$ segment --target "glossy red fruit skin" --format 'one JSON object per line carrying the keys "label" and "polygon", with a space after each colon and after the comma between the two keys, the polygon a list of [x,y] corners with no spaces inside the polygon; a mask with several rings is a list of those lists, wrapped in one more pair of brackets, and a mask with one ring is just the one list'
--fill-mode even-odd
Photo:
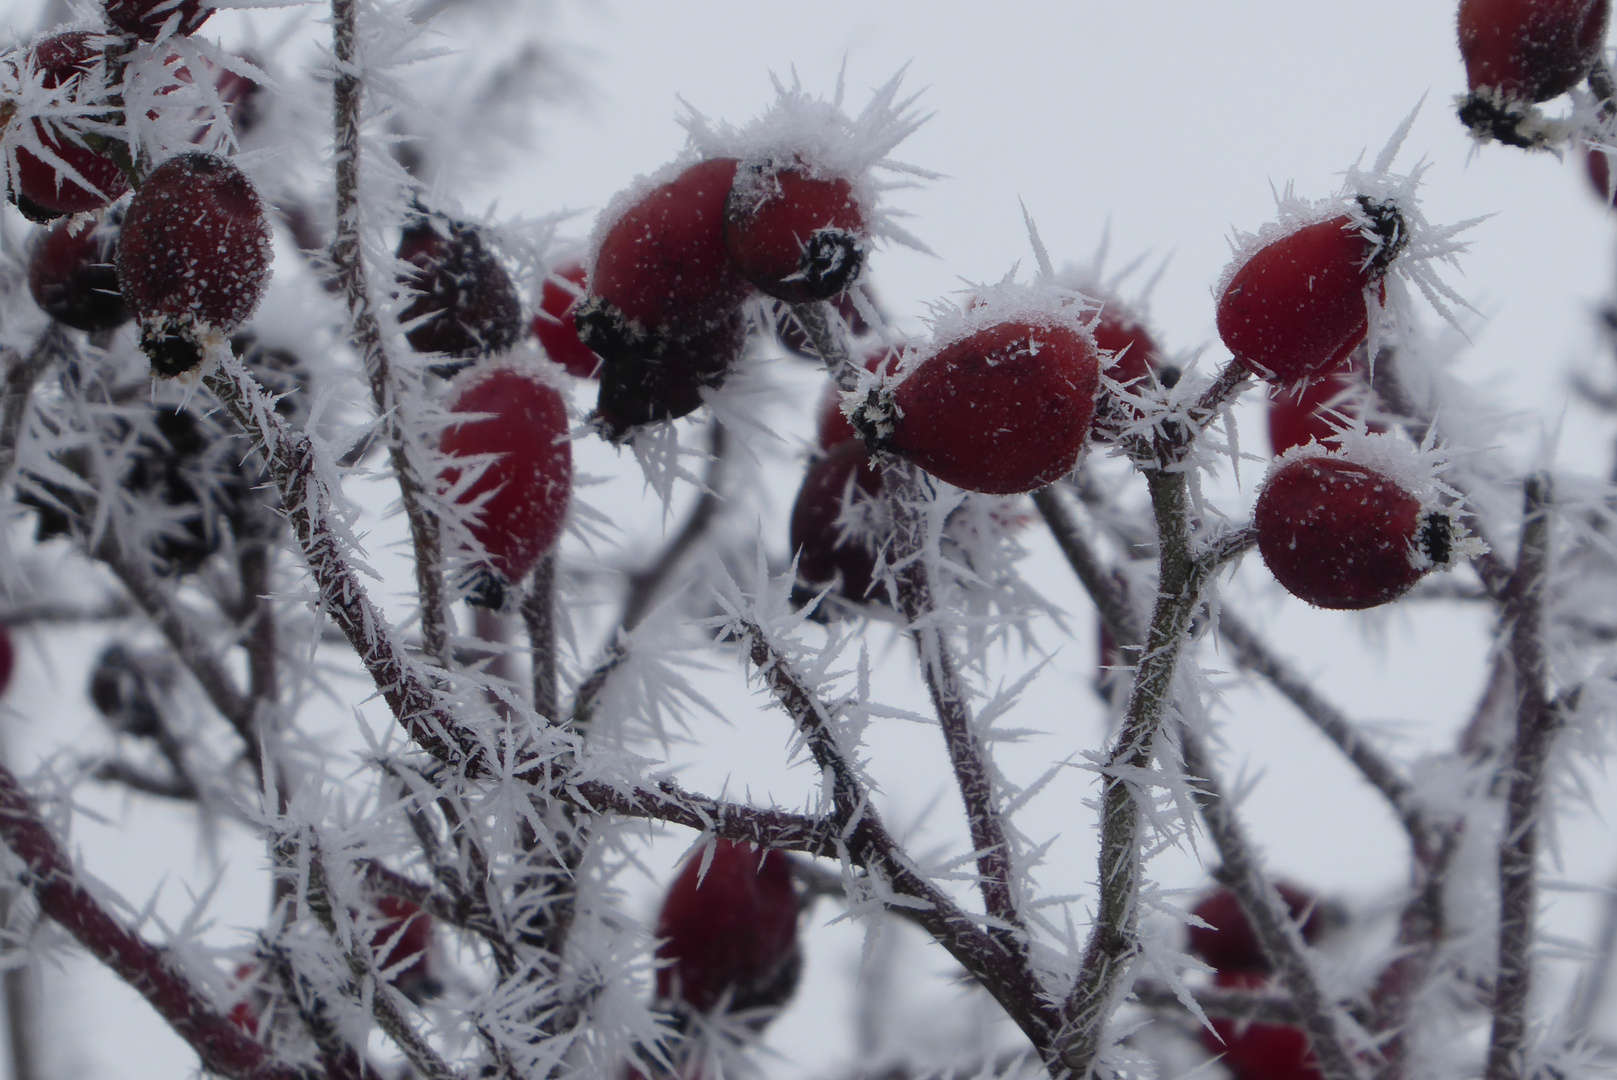
{"label": "glossy red fruit skin", "polygon": [[[1252,972],[1264,974],[1270,971],[1270,965],[1246,916],[1233,892],[1221,888],[1201,898],[1192,910],[1192,914],[1210,926],[1188,926],[1189,951],[1221,973],[1234,972]],[[1332,917],[1307,891],[1286,882],[1276,882],[1275,886],[1294,920],[1303,919],[1299,929],[1305,943],[1315,944],[1328,928]]]}
{"label": "glossy red fruit skin", "polygon": [[552,272],[543,282],[539,308],[532,321],[531,328],[549,358],[577,378],[597,378],[603,359],[580,340],[574,317],[575,310],[585,293],[586,270],[581,262],[573,261]]}
{"label": "glossy red fruit skin", "polygon": [[889,441],[891,449],[909,458],[931,475],[969,491],[1005,495],[1030,492],[1058,479],[1073,469],[1086,441],[1095,406],[1100,364],[1092,337],[1063,323],[1043,326],[1013,320],[980,329],[926,357],[892,392],[900,414]]}
{"label": "glossy red fruit skin", "polygon": [[[41,221],[60,215],[97,210],[122,196],[129,188],[128,178],[112,159],[79,143],[74,137],[58,131],[52,122],[36,119],[32,123],[43,145],[83,176],[90,188],[57,173],[57,168],[22,146],[16,151],[16,172],[11,179],[11,195],[21,211],[32,220]],[[33,70],[39,72],[44,89],[66,89],[71,93],[75,81],[91,74],[102,61],[103,52],[89,31],[72,31],[41,40],[28,62]]]}
{"label": "glossy red fruit skin", "polygon": [[[1316,1064],[1305,1032],[1298,1027],[1216,1018],[1211,1021],[1213,1032],[1202,1030],[1203,1045],[1211,1053],[1223,1055],[1222,1062],[1233,1073],[1236,1080],[1320,1080],[1322,1075]],[[1223,988],[1261,991],[1267,987],[1268,977],[1262,973],[1235,971],[1216,975],[1215,984]]]}
{"label": "glossy red fruit skin", "polygon": [[256,310],[268,281],[272,255],[270,230],[259,195],[243,173],[224,157],[192,151],[169,159],[153,170],[129,204],[120,235],[116,262],[121,291],[141,324],[142,343],[157,375],[175,375],[195,367],[201,360],[204,338],[211,332],[228,335],[247,321]]}
{"label": "glossy red fruit skin", "polygon": [[720,158],[696,163],[673,180],[650,191],[612,224],[602,239],[590,279],[590,295],[574,314],[581,340],[610,361],[621,356],[641,359],[672,341],[692,337],[729,318],[751,289],[731,263],[724,241],[724,211],[737,167],[736,159]]}
{"label": "glossy red fruit skin", "polygon": [[797,937],[799,907],[788,856],[779,851],[761,852],[749,844],[716,839],[711,861],[703,875],[704,852],[699,850],[685,863],[666,894],[656,925],[658,970],[655,982],[658,1000],[704,1014],[723,1006],[730,1012],[779,1008],[789,1001],[796,987],[802,963]]}
{"label": "glossy red fruit skin", "polygon": [[[1323,443],[1337,440],[1338,430],[1328,416],[1328,410],[1356,416],[1362,411],[1361,404],[1343,396],[1366,387],[1366,378],[1351,357],[1347,362],[1299,388],[1273,388],[1269,396],[1267,414],[1269,439],[1273,455],[1278,456],[1293,447],[1305,445],[1312,441]],[[1384,431],[1385,425],[1373,421],[1366,426],[1370,431]]]}
{"label": "glossy red fruit skin", "polygon": [[[839,386],[832,381],[823,392],[819,407],[817,427],[818,446],[828,452],[844,442],[859,440],[859,436],[842,410],[842,399]],[[864,365],[867,371],[889,374],[893,372],[903,352],[899,347],[878,346],[866,351]]]}
{"label": "glossy red fruit skin", "polygon": [[1366,291],[1376,280],[1370,263],[1378,248],[1346,214],[1307,225],[1260,248],[1234,274],[1217,304],[1216,321],[1220,336],[1237,360],[1272,384],[1286,387],[1342,363],[1368,334]]}
{"label": "glossy red fruit skin", "polygon": [[377,914],[386,921],[372,934],[371,947],[378,954],[375,961],[380,972],[395,969],[390,979],[395,986],[413,1000],[423,995],[429,996],[437,991],[437,980],[431,976],[429,963],[433,932],[431,919],[414,904],[391,896],[379,896],[373,902]]}
{"label": "glossy red fruit skin", "polygon": [[[492,566],[509,584],[519,583],[555,543],[565,522],[571,492],[572,458],[566,406],[560,394],[537,377],[513,368],[498,367],[476,373],[460,389],[450,409],[454,413],[491,413],[446,427],[440,443],[444,453],[453,457],[500,454],[457,499],[463,506],[488,495],[469,528],[487,553]],[[453,484],[461,472],[452,467],[444,470],[444,480]]]}
{"label": "glossy red fruit skin", "polygon": [[405,228],[396,255],[415,269],[398,278],[411,298],[399,314],[400,322],[411,327],[405,334],[415,352],[442,354],[458,362],[433,366],[434,373],[450,377],[479,358],[507,350],[523,335],[521,304],[509,274],[484,244],[480,232],[472,226],[435,216],[420,218]]}
{"label": "glossy red fruit skin", "polygon": [[1165,361],[1161,350],[1143,320],[1119,302],[1107,300],[1091,329],[1098,347],[1113,354],[1117,359],[1105,373],[1114,381],[1126,384],[1142,379],[1161,368]]}
{"label": "glossy red fruit skin", "polygon": [[883,537],[844,537],[838,521],[846,509],[882,497],[882,472],[871,460],[861,440],[843,440],[811,464],[791,513],[789,547],[797,559],[797,578],[793,592],[794,606],[803,607],[827,586],[836,583],[835,595],[857,604],[888,602],[885,587],[871,588],[876,572],[876,546]]}
{"label": "glossy red fruit skin", "polygon": [[198,0],[105,0],[105,12],[108,19],[114,26],[145,41],[154,41],[177,11],[180,16],[173,34],[179,36],[190,36],[210,17],[214,10],[211,5],[206,6]]}
{"label": "glossy red fruit skin", "polygon": [[729,255],[742,276],[768,295],[792,303],[829,299],[855,282],[864,262],[865,219],[846,178],[816,177],[800,167],[779,168],[768,164],[739,169],[726,205],[724,236]]}
{"label": "glossy red fruit skin", "polygon": [[1605,38],[1610,0],[1461,0],[1458,15],[1458,36],[1470,91],[1495,93],[1506,100],[1533,103],[1549,100],[1572,88],[1583,79],[1598,58]]}
{"label": "glossy red fruit skin", "polygon": [[99,222],[81,227],[75,234],[66,222],[38,229],[29,247],[28,272],[30,293],[42,310],[64,325],[90,333],[114,330],[132,317],[120,291],[114,259],[116,254],[118,227],[116,220]]}
{"label": "glossy red fruit skin", "polygon": [[1385,604],[1410,589],[1426,571],[1416,564],[1416,543],[1423,541],[1422,503],[1386,476],[1368,467],[1337,458],[1311,457],[1290,461],[1271,473],[1258,497],[1253,516],[1260,553],[1275,578],[1292,594],[1316,606],[1336,610],[1357,610]]}
{"label": "glossy red fruit skin", "polygon": [[740,310],[734,310],[705,331],[664,344],[660,350],[643,355],[629,355],[606,360],[601,369],[596,420],[603,434],[613,442],[623,439],[639,426],[686,416],[701,406],[703,389],[717,388],[745,349],[746,327]]}

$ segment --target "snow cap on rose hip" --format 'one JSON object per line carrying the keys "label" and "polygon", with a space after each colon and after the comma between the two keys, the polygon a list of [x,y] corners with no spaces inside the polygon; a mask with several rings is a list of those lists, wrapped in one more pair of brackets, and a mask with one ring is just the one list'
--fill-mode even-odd
{"label": "snow cap on rose hip", "polygon": [[1315,606],[1337,610],[1361,610],[1398,599],[1429,571],[1449,568],[1488,549],[1462,525],[1456,493],[1437,480],[1443,455],[1430,449],[1418,449],[1396,437],[1350,427],[1341,433],[1341,447],[1327,450],[1316,442],[1290,449],[1275,462],[1260,488],[1252,519],[1260,554],[1277,581],[1294,595]]}
{"label": "snow cap on rose hip", "polygon": [[936,307],[930,342],[905,354],[896,379],[883,386],[870,386],[873,376],[862,374],[859,390],[866,399],[855,403],[849,417],[870,445],[903,455],[932,476],[967,490],[999,495],[1029,493],[1070,473],[1087,443],[1099,381],[1100,357],[1089,324],[1092,311],[1065,292],[1042,284],[1020,285],[1008,278],[994,287],[977,289],[972,306],[962,313],[952,305]]}
{"label": "snow cap on rose hip", "polygon": [[129,204],[120,234],[116,266],[121,290],[139,322],[142,346],[159,376],[176,376],[196,369],[209,348],[220,346],[254,314],[268,284],[272,254],[270,229],[262,201],[246,176],[230,160],[211,154],[192,152],[169,158],[150,173]]}

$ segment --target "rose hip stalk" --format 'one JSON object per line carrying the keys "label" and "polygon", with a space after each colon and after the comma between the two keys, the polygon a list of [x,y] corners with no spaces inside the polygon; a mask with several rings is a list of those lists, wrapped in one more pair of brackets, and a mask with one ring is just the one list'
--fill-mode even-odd
{"label": "rose hip stalk", "polygon": [[172,376],[196,369],[209,345],[217,345],[249,319],[257,307],[269,279],[271,256],[270,231],[261,200],[244,174],[225,158],[193,151],[167,160],[151,173],[131,201],[120,235],[116,267],[122,293],[140,321],[141,343],[157,375]]}

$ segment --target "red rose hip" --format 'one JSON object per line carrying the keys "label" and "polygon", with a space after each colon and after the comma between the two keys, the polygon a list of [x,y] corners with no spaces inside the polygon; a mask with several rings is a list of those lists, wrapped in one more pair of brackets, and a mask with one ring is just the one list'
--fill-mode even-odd
{"label": "red rose hip", "polygon": [[949,343],[926,356],[891,392],[896,414],[887,447],[909,458],[927,472],[958,487],[989,494],[1029,493],[1058,479],[1073,469],[1086,441],[1094,411],[1099,372],[1098,353],[1090,334],[1065,323],[1040,324],[1016,320],[990,325]]}
{"label": "red rose hip", "polygon": [[1371,468],[1336,456],[1299,457],[1284,463],[1266,480],[1255,505],[1254,520],[1260,554],[1277,580],[1293,595],[1322,608],[1352,610],[1372,607],[1394,600],[1414,585],[1429,569],[1451,563],[1455,539],[1452,520],[1442,511],[1430,508],[1387,476]]}
{"label": "red rose hip", "polygon": [[436,995],[441,989],[440,981],[431,974],[430,955],[433,934],[431,919],[414,904],[391,896],[378,896],[373,902],[377,915],[383,919],[382,925],[372,934],[371,947],[376,954],[375,961],[380,972],[389,974],[391,983],[414,1002]]}
{"label": "red rose hip", "polygon": [[1347,214],[1308,224],[1259,248],[1230,277],[1217,304],[1216,321],[1221,339],[1237,360],[1272,384],[1285,387],[1343,363],[1368,333],[1368,291],[1375,286],[1406,242],[1401,215],[1392,207],[1363,200],[1371,223]]}
{"label": "red rose hip", "polygon": [[208,344],[235,331],[253,315],[267,285],[272,254],[270,230],[260,198],[244,174],[225,158],[193,151],[171,158],[152,172],[131,201],[121,230],[116,263],[121,290],[140,323],[141,344],[158,375],[173,376],[197,367]]}
{"label": "red rose hip", "polygon": [[[1203,1047],[1210,1052],[1222,1055],[1221,1061],[1237,1080],[1321,1080],[1322,1075],[1317,1066],[1305,1031],[1295,1026],[1252,1022],[1225,1018],[1213,1018],[1212,1031],[1202,1030]],[[1267,975],[1247,971],[1219,972],[1214,981],[1218,987],[1258,992],[1269,988]]]}
{"label": "red rose hip", "polygon": [[580,340],[574,314],[585,292],[586,272],[582,262],[573,261],[554,271],[543,281],[539,309],[532,320],[531,328],[549,358],[577,378],[596,378],[603,360]]}
{"label": "red rose hip", "polygon": [[1473,94],[1491,92],[1506,101],[1533,103],[1549,100],[1572,88],[1590,71],[1604,43],[1610,0],[1461,0],[1458,12],[1458,36],[1469,87]]}
{"label": "red rose hip", "polygon": [[213,6],[198,0],[105,0],[105,11],[108,19],[114,26],[145,41],[155,41],[167,26],[172,25],[174,35],[190,36],[213,14]]}
{"label": "red rose hip", "polygon": [[[1324,443],[1338,438],[1339,430],[1329,415],[1333,411],[1352,417],[1361,415],[1365,406],[1364,393],[1367,389],[1367,379],[1355,360],[1351,358],[1347,362],[1299,387],[1271,389],[1267,411],[1268,431],[1272,451],[1277,457],[1292,447],[1305,445],[1313,441]],[[1382,431],[1385,425],[1370,422],[1367,430]],[[1354,357],[1363,357],[1362,352],[1355,352]]]}
{"label": "red rose hip", "polygon": [[[810,465],[790,518],[790,549],[797,558],[797,579],[791,599],[800,608],[827,586],[836,584],[835,594],[853,603],[885,602],[884,588],[871,589],[876,573],[877,550],[890,526],[881,527],[885,522],[881,470],[871,462],[863,444],[856,439],[842,441]],[[867,528],[853,527],[863,519]]]}
{"label": "red rose hip", "polygon": [[847,179],[815,176],[803,168],[765,163],[739,169],[726,205],[724,236],[729,255],[742,276],[770,296],[793,303],[827,299],[852,285],[864,263],[866,223]]}
{"label": "red rose hip", "polygon": [[[1237,971],[1268,973],[1270,965],[1234,892],[1221,888],[1203,897],[1192,910],[1192,915],[1209,925],[1188,927],[1189,951],[1221,973]],[[1293,920],[1302,920],[1299,930],[1306,944],[1314,944],[1330,929],[1336,918],[1334,913],[1305,890],[1286,882],[1277,882],[1274,887],[1285,903]]]}
{"label": "red rose hip", "polygon": [[[113,159],[84,144],[84,136],[59,128],[53,119],[34,119],[32,127],[47,155],[57,160],[47,160],[25,145],[18,145],[9,187],[10,197],[25,215],[36,222],[67,214],[91,211],[107,205],[128,191],[128,178]],[[66,98],[79,98],[82,86],[95,76],[105,57],[91,32],[71,31],[42,40],[27,60],[32,74],[36,73],[44,90],[61,90]],[[76,178],[63,170],[62,165],[78,174]]]}
{"label": "red rose hip", "polygon": [[720,839],[715,841],[710,861],[700,849],[687,860],[666,895],[656,925],[658,968],[656,982],[658,1000],[700,1013],[778,1009],[791,999],[802,967],[797,938],[799,906],[788,855],[779,851],[761,852],[749,844]]}
{"label": "red rose hip", "polygon": [[28,272],[30,293],[42,310],[64,325],[87,332],[112,331],[132,318],[121,293],[115,265],[119,220],[118,216],[90,224],[83,224],[75,231],[68,222],[39,228],[29,247]]}
{"label": "red rose hip", "polygon": [[[497,367],[471,375],[452,403],[451,412],[489,414],[448,426],[441,439],[442,452],[452,457],[498,455],[456,498],[461,505],[477,504],[469,529],[487,554],[488,563],[479,569],[488,580],[479,582],[481,600],[499,607],[505,586],[519,583],[556,541],[565,520],[571,493],[572,458],[566,406],[560,394],[536,375],[507,367]],[[445,468],[443,478],[449,485],[460,481],[460,468]]]}

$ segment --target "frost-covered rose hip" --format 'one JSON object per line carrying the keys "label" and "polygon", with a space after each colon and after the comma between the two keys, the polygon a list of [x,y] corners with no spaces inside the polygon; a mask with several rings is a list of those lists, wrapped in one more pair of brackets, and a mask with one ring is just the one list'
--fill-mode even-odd
{"label": "frost-covered rose hip", "polygon": [[[1332,411],[1351,417],[1360,417],[1364,411],[1367,377],[1354,358],[1362,358],[1363,353],[1356,351],[1348,361],[1303,385],[1289,388],[1272,388],[1267,407],[1268,432],[1272,451],[1277,457],[1292,447],[1305,445],[1312,441],[1323,442],[1338,438],[1338,429],[1329,416]],[[1384,425],[1371,421],[1367,430],[1383,431]]]}
{"label": "frost-covered rose hip", "polygon": [[1572,88],[1588,73],[1603,46],[1609,13],[1609,0],[1461,0],[1458,11],[1458,40],[1472,94],[1491,93],[1504,100],[1531,103],[1546,101]]}
{"label": "frost-covered rose hip", "polygon": [[799,906],[788,855],[779,851],[761,852],[749,844],[720,839],[715,841],[710,861],[700,849],[687,860],[664,899],[654,934],[660,940],[656,986],[659,1001],[704,1014],[721,1007],[731,1013],[779,1008],[792,998],[802,966],[797,937]]}
{"label": "frost-covered rose hip", "polygon": [[[1322,1075],[1315,1062],[1306,1033],[1298,1027],[1214,1017],[1211,1031],[1202,1030],[1203,1047],[1210,1053],[1222,1055],[1221,1063],[1228,1068],[1236,1080],[1321,1080]],[[1223,988],[1259,992],[1270,989],[1268,975],[1249,971],[1221,972],[1215,975],[1214,984]]]}
{"label": "frost-covered rose hip", "polygon": [[1262,557],[1277,580],[1293,595],[1322,608],[1349,610],[1373,607],[1398,598],[1432,568],[1449,566],[1454,554],[1454,523],[1446,513],[1426,505],[1387,476],[1372,468],[1336,456],[1311,456],[1284,461],[1265,482],[1254,509],[1254,524]]}
{"label": "frost-covered rose hip", "polygon": [[245,175],[229,161],[215,155],[193,152],[170,158],[151,173],[131,201],[121,230],[116,264],[122,293],[140,322],[141,344],[158,375],[173,376],[197,367],[206,346],[238,329],[255,312],[269,278],[271,257],[270,231],[260,198]]}
{"label": "frost-covered rose hip", "polygon": [[573,314],[585,292],[586,270],[581,262],[572,261],[553,271],[543,282],[539,308],[532,321],[531,328],[549,358],[578,378],[596,378],[599,373],[602,359],[580,340]]}
{"label": "frost-covered rose hip", "polygon": [[[98,210],[128,191],[128,178],[113,159],[86,145],[86,135],[71,133],[49,118],[31,121],[45,157],[24,143],[17,145],[14,170],[9,177],[9,194],[20,210],[33,221],[43,221],[66,214]],[[28,57],[30,77],[38,79],[43,89],[60,91],[67,98],[77,98],[80,87],[94,78],[105,57],[95,35],[85,31],[71,31],[43,39]]]}
{"label": "frost-covered rose hip", "polygon": [[926,354],[892,391],[896,413],[887,445],[931,474],[961,488],[991,494],[1027,493],[1059,479],[1074,467],[1087,438],[1095,404],[1100,361],[1091,335],[1066,323],[1013,320],[977,329]]}
{"label": "frost-covered rose hip", "polygon": [[[471,374],[451,404],[452,413],[488,415],[447,426],[440,441],[443,452],[452,457],[496,455],[483,471],[454,497],[463,505],[477,505],[469,528],[488,556],[475,599],[499,607],[505,587],[520,582],[554,544],[565,520],[571,493],[572,459],[566,407],[559,393],[534,373],[511,367],[496,367]],[[444,481],[454,486],[461,478],[461,469],[453,467],[444,470]]]}
{"label": "frost-covered rose hip", "polygon": [[105,0],[105,11],[108,19],[114,26],[145,41],[154,41],[168,27],[172,26],[172,34],[189,37],[213,14],[214,7],[199,0]]}
{"label": "frost-covered rose hip", "polygon": [[[1234,892],[1221,888],[1199,899],[1191,914],[1208,925],[1188,927],[1189,951],[1219,972],[1244,971],[1267,973],[1270,965]],[[1286,882],[1277,882],[1274,887],[1288,907],[1292,920],[1302,920],[1299,929],[1305,943],[1314,944],[1330,930],[1337,917],[1333,909],[1319,901],[1306,890]]]}
{"label": "frost-covered rose hip", "polygon": [[1274,385],[1286,387],[1344,362],[1368,332],[1368,291],[1375,287],[1407,241],[1402,217],[1394,207],[1361,199],[1364,215],[1342,214],[1307,224],[1260,247],[1233,271],[1220,295],[1215,316],[1220,337],[1238,361]]}
{"label": "frost-covered rose hip", "polygon": [[724,213],[738,164],[734,158],[716,158],[692,165],[670,181],[648,191],[614,219],[601,238],[590,280],[590,294],[574,315],[582,341],[609,361],[621,357],[640,359],[661,351],[668,343],[703,333],[730,316],[750,290],[730,260],[724,241]]}
{"label": "frost-covered rose hip", "polygon": [[63,324],[85,332],[112,331],[132,318],[121,293],[114,263],[120,218],[110,215],[106,220],[81,225],[75,230],[68,221],[39,229],[29,246],[28,273],[30,293],[41,309]]}
{"label": "frost-covered rose hip", "polygon": [[792,596],[795,605],[802,607],[827,586],[836,583],[836,594],[853,603],[885,602],[885,588],[870,589],[876,572],[877,551],[890,529],[881,495],[882,479],[880,469],[872,463],[864,446],[857,438],[840,442],[810,465],[790,518],[790,549],[797,559],[797,577]]}
{"label": "frost-covered rose hip", "polygon": [[398,278],[410,300],[398,315],[412,348],[421,353],[441,353],[457,362],[433,366],[433,372],[449,378],[477,359],[509,349],[523,334],[521,304],[508,273],[492,252],[488,251],[477,228],[434,215],[413,220],[405,229],[396,255],[414,269]]}
{"label": "frost-covered rose hip", "polygon": [[724,237],[730,256],[742,276],[767,294],[792,303],[826,299],[846,289],[856,279],[865,259],[865,220],[847,178],[816,175],[801,165],[767,162],[739,167],[725,210]]}

